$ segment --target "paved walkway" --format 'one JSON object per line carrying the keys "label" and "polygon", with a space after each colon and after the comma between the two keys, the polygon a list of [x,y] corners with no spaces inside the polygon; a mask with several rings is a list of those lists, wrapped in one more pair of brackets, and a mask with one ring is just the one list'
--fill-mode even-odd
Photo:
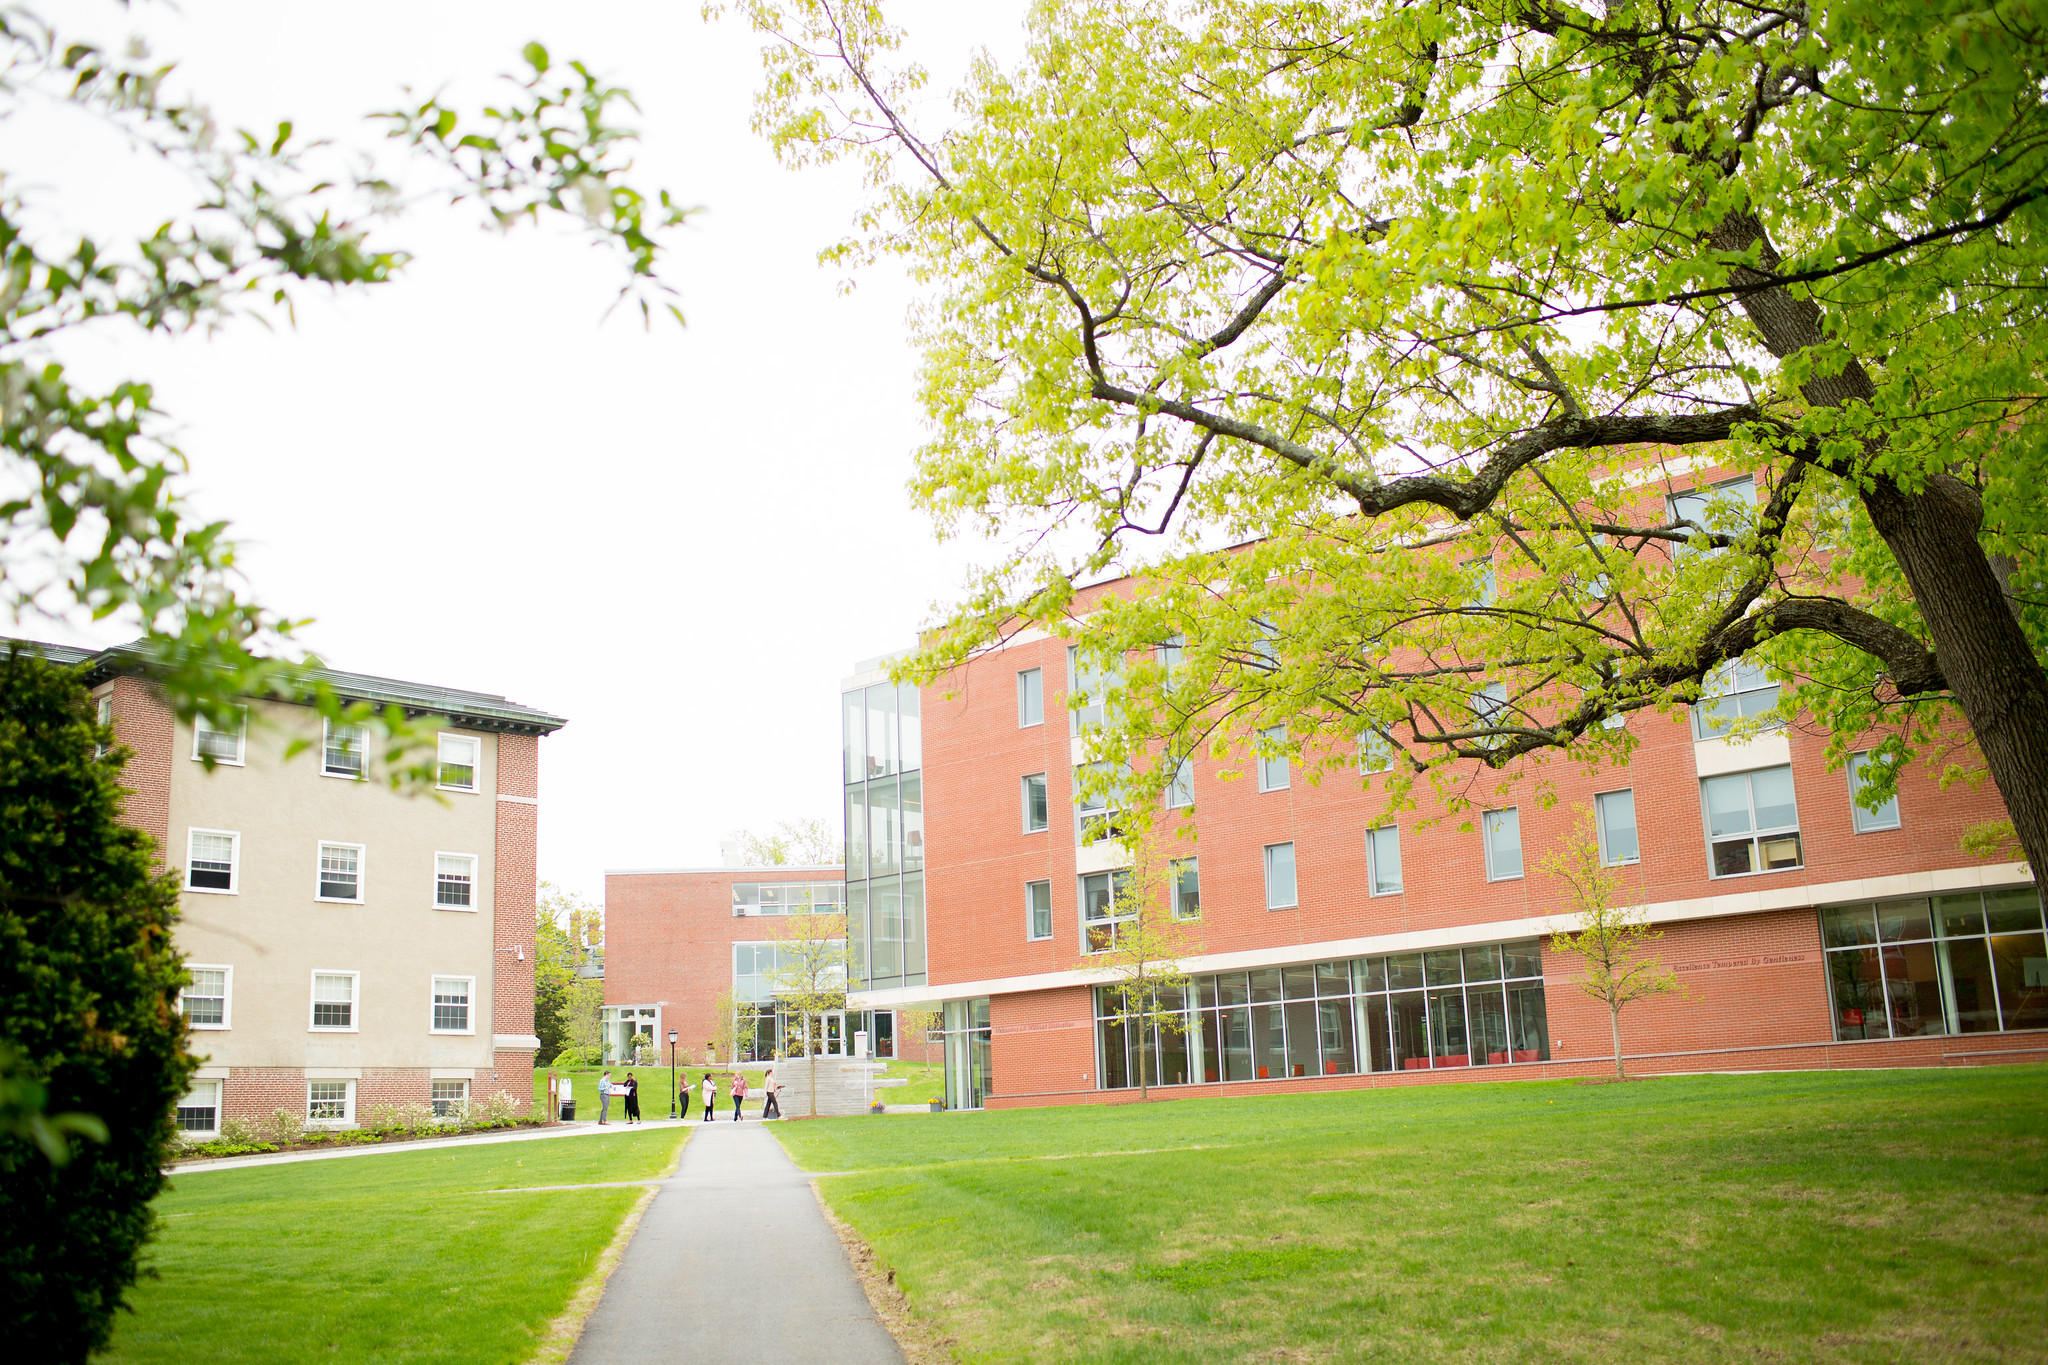
{"label": "paved walkway", "polygon": [[794,1166],[773,1136],[758,1122],[703,1124],[686,1145],[677,1175],[667,1180],[642,1218],[570,1358],[570,1365],[625,1365],[699,1359],[744,1361],[748,1364],[904,1365],[904,1356],[867,1301],[836,1234],[819,1209],[809,1178]]}

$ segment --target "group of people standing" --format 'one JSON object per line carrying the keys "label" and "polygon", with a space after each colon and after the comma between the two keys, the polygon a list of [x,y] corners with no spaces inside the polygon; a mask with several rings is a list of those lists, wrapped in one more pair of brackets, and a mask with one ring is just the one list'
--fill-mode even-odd
{"label": "group of people standing", "polygon": [[[615,1096],[623,1100],[625,1123],[642,1123],[637,1076],[628,1071],[624,1082],[614,1084],[609,1069],[599,1077],[599,1125],[609,1125],[609,1105]],[[761,1119],[780,1118],[779,1093],[782,1088],[771,1066],[766,1073],[762,1089],[763,1103]],[[713,1072],[706,1071],[701,1080],[702,1122],[712,1122],[717,1116],[718,1083]],[[744,1119],[743,1107],[751,1092],[743,1072],[736,1069],[731,1073],[728,1093],[732,1100],[732,1120]],[[681,1117],[687,1120],[691,1091],[687,1083],[680,1090]]]}

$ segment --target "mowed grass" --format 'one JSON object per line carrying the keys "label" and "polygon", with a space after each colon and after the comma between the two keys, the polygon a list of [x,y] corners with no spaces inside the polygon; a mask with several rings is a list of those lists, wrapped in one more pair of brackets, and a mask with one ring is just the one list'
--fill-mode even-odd
{"label": "mowed grass", "polygon": [[606,1137],[480,1144],[271,1166],[178,1174],[156,1207],[164,1222],[149,1255],[161,1277],[142,1282],[116,1328],[110,1359],[117,1362],[234,1362],[323,1361],[488,1363],[525,1361],[642,1192],[635,1188],[540,1191],[524,1187],[645,1179],[668,1171],[685,1133],[671,1129]]}
{"label": "mowed grass", "polygon": [[807,1170],[857,1172],[821,1181],[827,1200],[895,1271],[914,1311],[953,1338],[961,1361],[1246,1361],[2044,1361],[2048,1348],[2048,1072],[2038,1065],[1963,1070],[1662,1078],[1616,1086],[1551,1082],[1446,1084],[1327,1094],[811,1122],[778,1127],[776,1135]]}

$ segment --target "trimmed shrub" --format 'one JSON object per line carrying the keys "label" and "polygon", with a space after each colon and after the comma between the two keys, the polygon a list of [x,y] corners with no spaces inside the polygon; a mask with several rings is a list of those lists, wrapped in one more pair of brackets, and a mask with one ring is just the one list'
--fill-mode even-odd
{"label": "trimmed shrub", "polygon": [[263,1139],[280,1147],[287,1147],[301,1140],[306,1135],[306,1119],[303,1113],[290,1109],[278,1107],[262,1121],[261,1130]]}
{"label": "trimmed shrub", "polygon": [[123,750],[112,748],[112,731],[95,723],[90,696],[72,674],[14,646],[0,656],[0,1041],[16,1050],[29,1077],[44,1088],[49,1112],[97,1115],[108,1131],[104,1145],[68,1135],[69,1159],[59,1166],[24,1136],[0,1132],[0,1317],[6,1337],[46,1361],[80,1361],[105,1345],[155,1222],[149,1204],[163,1185],[162,1166],[175,1148],[174,1106],[194,1069],[175,1002],[185,977],[171,942],[178,888],[171,875],[152,873],[153,841],[121,820]]}

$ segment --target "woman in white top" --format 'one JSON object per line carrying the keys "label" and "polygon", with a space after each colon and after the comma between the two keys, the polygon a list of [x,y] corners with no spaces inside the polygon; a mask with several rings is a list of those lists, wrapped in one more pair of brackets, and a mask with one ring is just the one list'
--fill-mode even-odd
{"label": "woman in white top", "polygon": [[715,1108],[717,1096],[717,1085],[711,1073],[707,1071],[704,1076],[701,1087],[703,1121],[710,1122],[715,1116]]}
{"label": "woman in white top", "polygon": [[608,1110],[612,1095],[610,1072],[606,1070],[599,1079],[598,1086],[599,1110],[598,1124],[603,1125],[608,1124]]}

